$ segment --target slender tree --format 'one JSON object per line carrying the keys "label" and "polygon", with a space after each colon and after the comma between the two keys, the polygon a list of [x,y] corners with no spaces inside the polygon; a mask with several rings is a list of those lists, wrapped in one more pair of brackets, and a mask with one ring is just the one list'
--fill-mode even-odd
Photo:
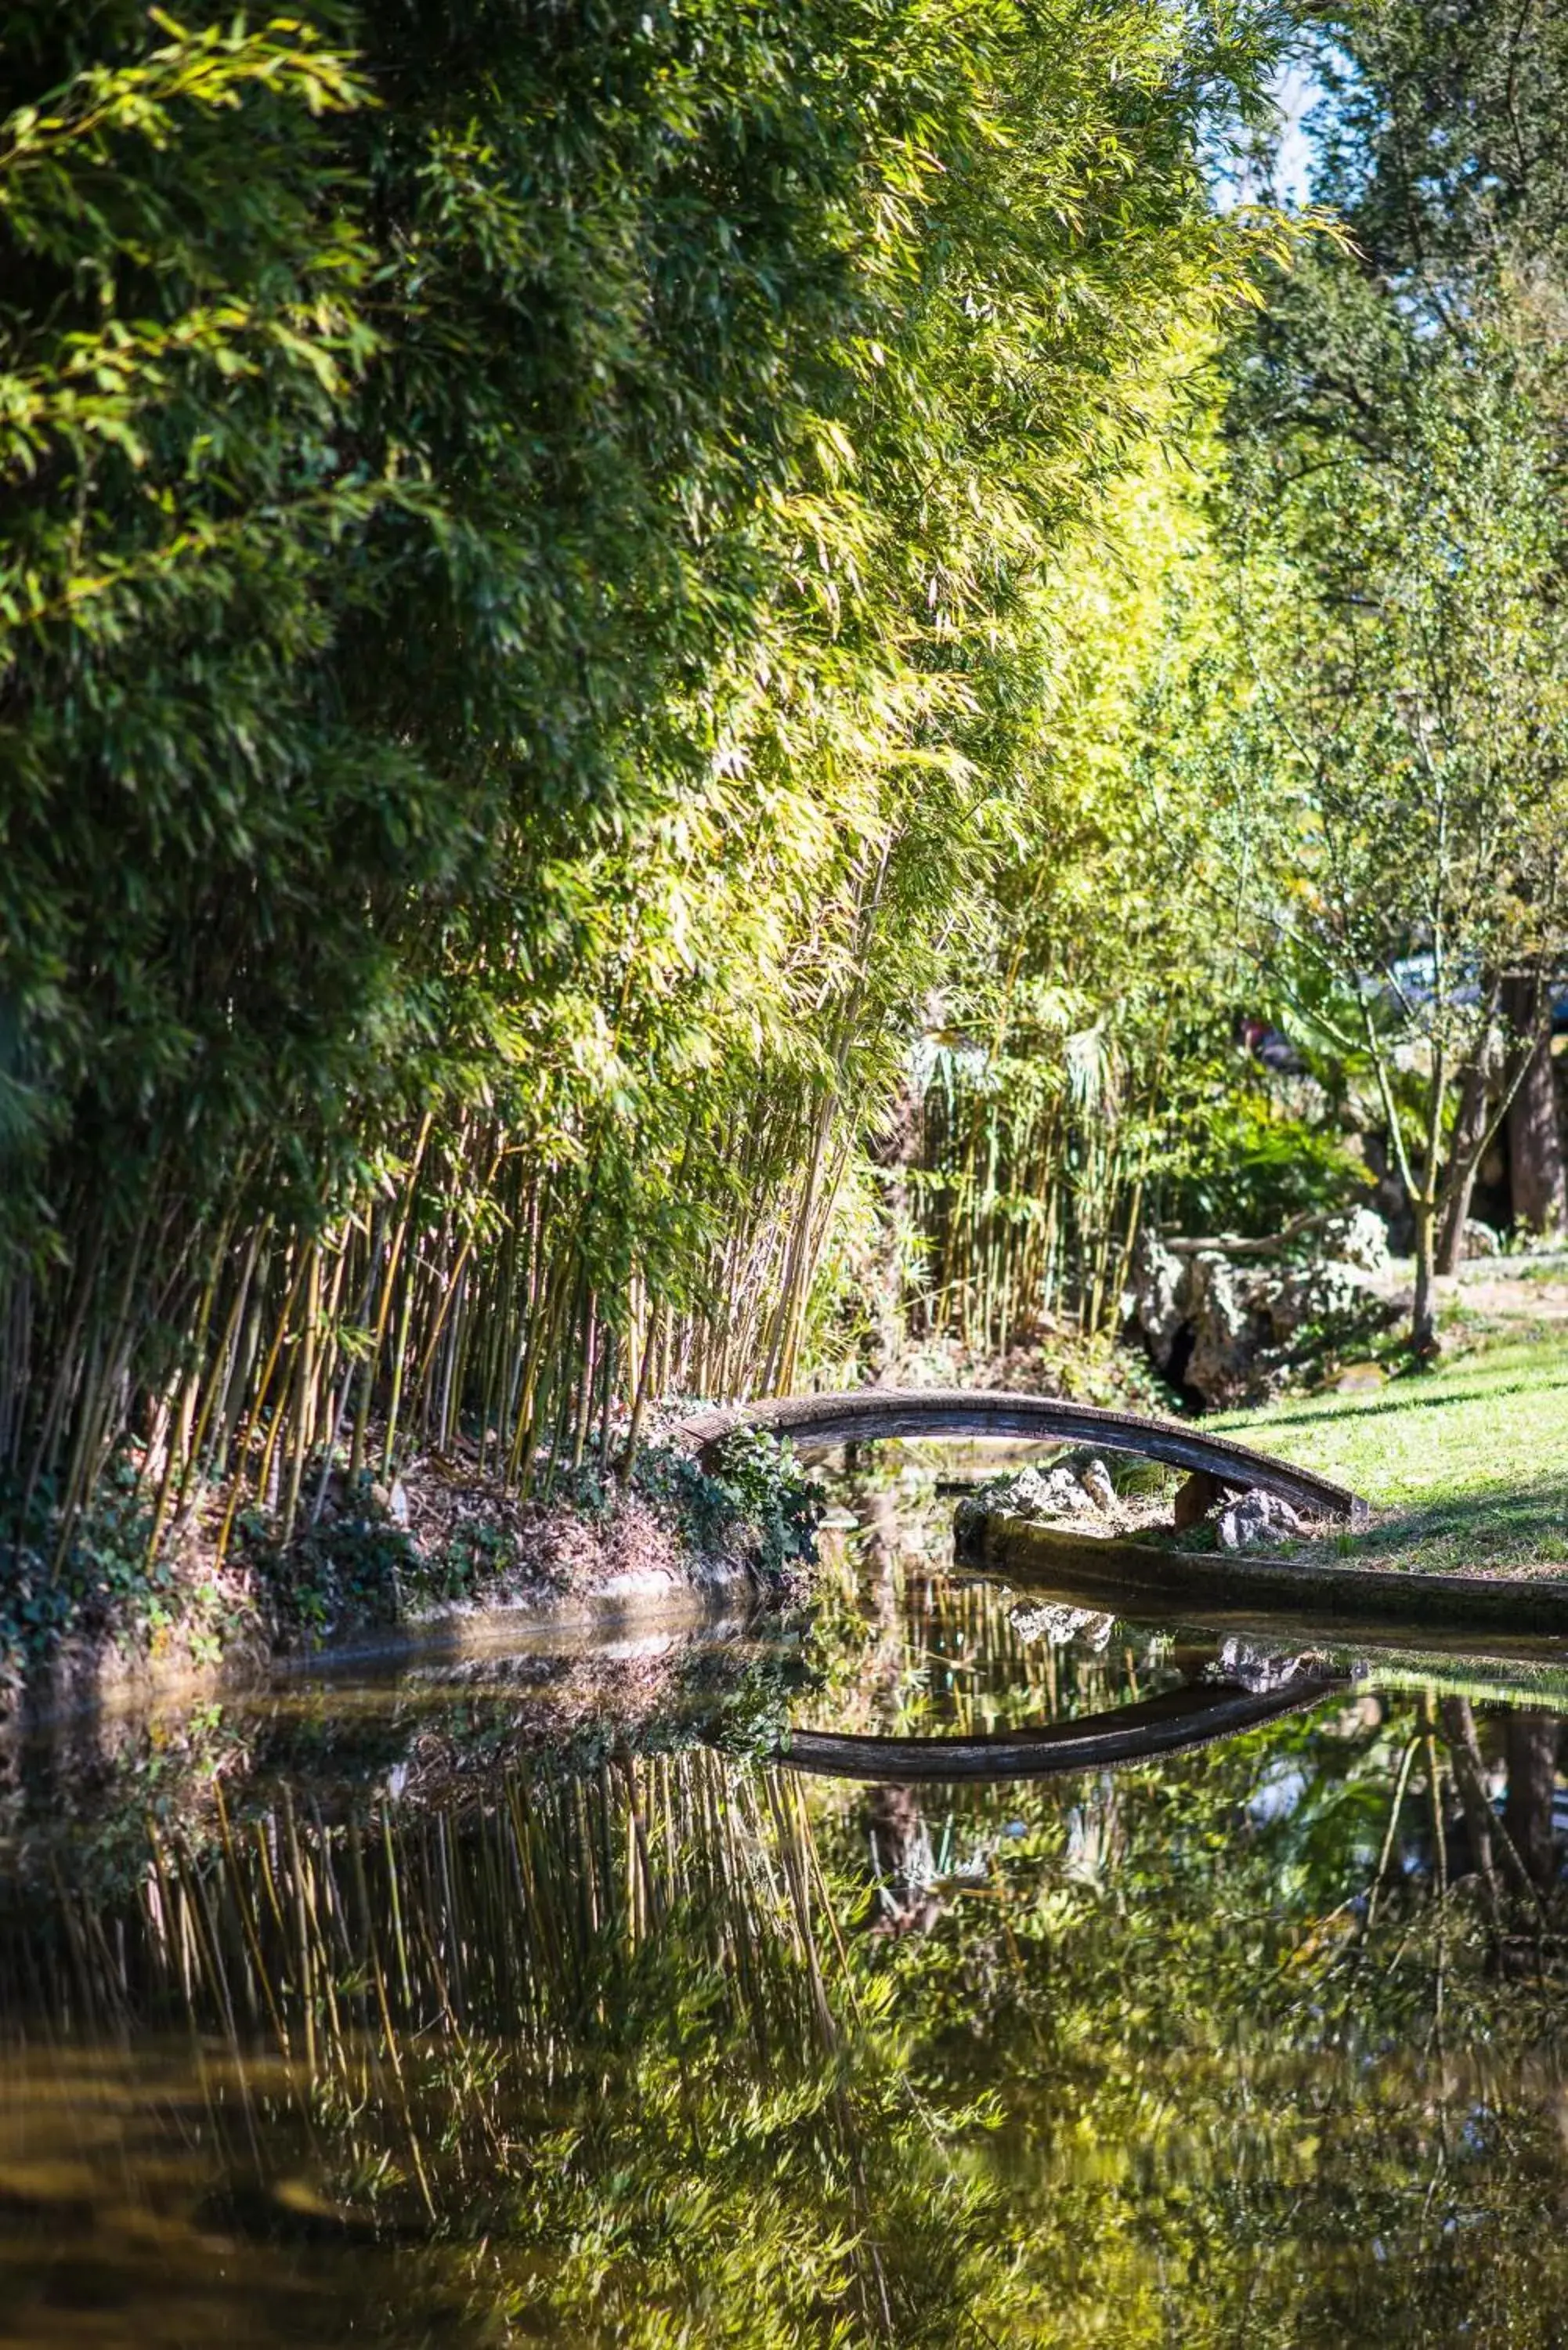
{"label": "slender tree", "polygon": [[1274,972],[1316,972],[1318,1027],[1370,1068],[1416,1222],[1414,1346],[1434,1343],[1433,1277],[1441,1233],[1456,1234],[1477,1167],[1536,1060],[1553,983],[1568,956],[1561,840],[1568,785],[1568,640],[1560,594],[1563,561],[1557,448],[1515,367],[1508,336],[1476,318],[1462,345],[1429,338],[1400,301],[1346,259],[1302,275],[1239,368],[1231,512],[1241,674],[1235,735],[1241,858],[1269,889]]}

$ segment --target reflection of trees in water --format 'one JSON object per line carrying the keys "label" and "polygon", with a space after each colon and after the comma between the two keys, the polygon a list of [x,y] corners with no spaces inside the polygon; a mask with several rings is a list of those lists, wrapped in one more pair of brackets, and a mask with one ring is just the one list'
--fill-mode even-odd
{"label": "reflection of trees in water", "polygon": [[[873,1783],[866,1794],[864,1818],[873,1895],[868,1921],[873,1932],[893,1936],[928,1931],[943,1910],[932,1841],[920,1796],[911,1786]],[[875,1727],[885,1733],[896,1728],[909,1672],[900,1569],[907,1518],[891,1486],[867,1482],[854,1485],[851,1504],[859,1525],[861,1573],[869,1595],[874,1634],[871,1669],[867,1677]]]}
{"label": "reflection of trees in water", "polygon": [[1552,1815],[1557,1759],[1562,1742],[1563,1725],[1557,1715],[1522,1708],[1507,1716],[1505,1733],[1506,1775],[1505,1831],[1531,1881],[1542,1888],[1551,1884],[1556,1866]]}
{"label": "reflection of trees in water", "polygon": [[510,1775],[460,1809],[400,1809],[328,1827],[286,1803],[258,1821],[226,1824],[220,1852],[200,1858],[161,1838],[134,1900],[112,1918],[64,1893],[51,1919],[0,1939],[0,2001],[49,2030],[119,2044],[170,2030],[199,2033],[209,2052],[202,2075],[228,2220],[292,2231],[298,2201],[267,2200],[268,2146],[312,2148],[320,2210],[374,2222],[451,2276],[435,2240],[490,2243],[474,2276],[523,2326],[591,2324],[596,2340],[666,2342],[666,2311],[689,2309],[725,2340],[925,2339],[926,2306],[955,2307],[984,2195],[954,2169],[948,2148],[972,2119],[965,2095],[932,2113],[909,2087],[897,2025],[877,2012],[872,1978],[850,1958],[845,1856],[826,1852],[795,1780],[701,1751],[666,1759],[608,1758],[597,1774],[553,1782]]}
{"label": "reflection of trees in water", "polygon": [[[1058,1643],[1019,1633],[1012,1620],[1020,1612],[1006,1593],[935,1572],[925,1515],[872,1452],[856,1461],[846,1498],[857,1522],[853,1560],[865,1612],[865,1644],[855,1682],[855,1703],[834,1726],[880,1737],[921,1731],[934,1698],[940,1700],[943,1733],[983,1734],[996,1721],[1051,1722],[1082,1711],[1098,1711],[1179,1680],[1174,1662],[1141,1679],[1129,1650],[1111,1656],[1085,1645],[1065,1652]],[[955,1854],[951,1837],[933,1833],[932,1799],[909,1783],[868,1783],[861,1810],[872,1896],[866,1922],[885,1937],[929,1931],[955,1895],[953,1870],[970,1882],[987,1874],[993,1838],[985,1837]],[[1075,1813],[1075,1846],[1085,1854],[1115,1837],[1115,1794],[1108,1780],[1083,1780],[1085,1792]],[[940,1504],[930,1522],[940,1525],[939,1556],[945,1559],[949,1539],[948,1510]]]}
{"label": "reflection of trees in water", "polygon": [[[1540,2210],[1565,2191],[1562,1889],[1511,1885],[1504,1833],[1528,1869],[1551,1811],[1544,1723],[1525,1741],[1494,1716],[1366,1697],[1176,1762],[1096,1780],[965,1791],[919,1825],[987,1858],[919,1935],[866,1935],[867,1796],[707,1752],[607,1760],[596,1773],[483,1780],[464,1802],[322,1823],[299,1801],[227,1825],[210,1853],[161,1837],[134,1898],[114,1908],[62,1894],[52,1914],[0,1932],[0,2010],[35,2036],[138,2045],[155,2032],[200,2034],[203,2159],[226,2182],[223,2225],[296,2233],[306,2201],[275,2191],[306,2169],[321,2230],[353,2222],[386,2231],[456,2340],[472,2326],[605,2342],[853,2343],[1339,2343],[1376,2307],[1380,2340],[1553,2341],[1568,2260]],[[1492,1908],[1467,1823],[1461,1753],[1473,1742],[1474,1783],[1494,1830]],[[900,1719],[919,1719],[919,1695],[906,1676]],[[1524,1937],[1530,1968],[1494,1964]]]}
{"label": "reflection of trees in water", "polygon": [[931,1839],[921,1802],[914,1787],[878,1783],[870,1787],[866,1806],[866,1821],[876,1899],[870,1921],[874,1931],[894,1934],[928,1931],[940,1915],[945,1903],[938,1890],[938,1874]]}

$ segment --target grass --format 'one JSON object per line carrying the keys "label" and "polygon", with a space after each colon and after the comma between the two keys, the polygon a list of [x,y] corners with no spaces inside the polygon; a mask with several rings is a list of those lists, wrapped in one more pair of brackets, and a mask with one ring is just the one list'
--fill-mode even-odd
{"label": "grass", "polygon": [[1513,1575],[1552,1567],[1568,1573],[1568,1330],[1561,1325],[1514,1326],[1495,1336],[1466,1331],[1462,1347],[1428,1373],[1403,1375],[1373,1391],[1289,1398],[1262,1410],[1220,1416],[1213,1424],[1280,1455],[1341,1480],[1368,1499],[1378,1516],[1368,1533],[1341,1544],[1369,1564],[1431,1571],[1487,1571]]}

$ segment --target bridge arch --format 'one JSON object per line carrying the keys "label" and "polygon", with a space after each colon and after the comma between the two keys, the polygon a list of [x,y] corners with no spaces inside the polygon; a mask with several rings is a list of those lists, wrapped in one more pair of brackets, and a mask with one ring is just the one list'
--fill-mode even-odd
{"label": "bridge arch", "polygon": [[1140,1454],[1212,1478],[1217,1484],[1235,1490],[1258,1489],[1282,1499],[1310,1516],[1366,1525],[1368,1503],[1344,1485],[1198,1426],[1048,1398],[992,1390],[867,1388],[838,1393],[794,1397],[713,1409],[692,1415],[672,1432],[706,1461],[736,1428],[750,1426],[802,1442],[837,1443],[900,1437],[987,1436],[1056,1440]]}

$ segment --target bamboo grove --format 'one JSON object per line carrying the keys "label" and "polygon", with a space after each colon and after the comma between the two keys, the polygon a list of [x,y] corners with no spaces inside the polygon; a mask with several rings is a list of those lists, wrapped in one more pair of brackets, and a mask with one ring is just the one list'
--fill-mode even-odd
{"label": "bamboo grove", "polygon": [[190,24],[111,0],[90,11],[10,10],[0,42],[4,548],[0,584],[0,1451],[14,1524],[62,1523],[121,1460],[155,1541],[203,1492],[299,1521],[335,1456],[358,1472],[462,1436],[513,1485],[609,1440],[653,1395],[789,1388],[822,1347],[846,1209],[943,957],[983,919],[999,856],[1042,799],[1042,753],[1074,654],[1063,585],[1123,480],[1179,411],[1171,353],[1241,301],[1278,233],[1271,215],[1214,215],[1200,142],[1251,106],[1270,50],[1265,19],[993,0],[880,0],[762,10],[737,2],[327,5],[296,17]]}
{"label": "bamboo grove", "polygon": [[[1140,1229],[1188,1218],[1257,1229],[1356,1189],[1345,1137],[1380,1130],[1428,1258],[1469,1187],[1568,971],[1563,639],[1562,65],[1548,14],[1521,19],[1541,136],[1512,163],[1487,7],[1432,50],[1419,8],[1315,19],[1123,0],[327,0],[297,16],[189,23],[111,0],[8,11],[0,42],[0,1502],[37,1574],[89,1495],[112,1490],[144,1545],[202,1512],[223,1547],[255,1504],[284,1540],[320,1511],[335,1471],[385,1478],[410,1449],[463,1453],[515,1492],[586,1460],[633,1456],[650,1404],[896,1369],[906,1339],[990,1357],[1053,1326],[1110,1334]],[[1332,101],[1318,176],[1334,214],[1219,200],[1303,41]],[[1317,1074],[1290,1100],[1232,1049],[1235,1021],[1285,1018]],[[1477,164],[1433,241],[1431,173],[1460,149]],[[1466,983],[1416,1001],[1398,976],[1423,955]],[[1418,189],[1394,122],[1439,124]]]}
{"label": "bamboo grove", "polygon": [[1092,1334],[1112,1331],[1142,1223],[1204,1208],[1201,1176],[1246,1150],[1247,1085],[1225,1046],[1230,1016],[1254,987],[1248,926],[1227,919],[1226,843],[1215,826],[1212,786],[1189,754],[1193,731],[1181,704],[1188,677],[1221,653],[1222,617],[1205,494],[1214,468],[1208,417],[1189,414],[1180,453],[1158,449],[1106,494],[1095,542],[1062,572],[1054,606],[1062,652],[1026,824],[998,868],[989,902],[949,965],[942,1028],[927,1036],[911,1201],[922,1287],[914,1312],[931,1331],[951,1330],[976,1359],[1001,1355],[1023,1332],[1063,1323]]}

